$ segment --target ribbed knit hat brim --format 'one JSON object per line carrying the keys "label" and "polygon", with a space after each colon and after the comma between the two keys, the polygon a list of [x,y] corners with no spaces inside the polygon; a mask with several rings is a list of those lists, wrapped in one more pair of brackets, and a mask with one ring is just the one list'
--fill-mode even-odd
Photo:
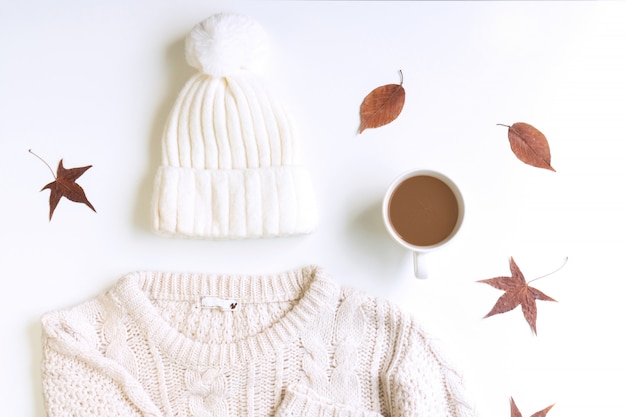
{"label": "ribbed knit hat brim", "polygon": [[153,207],[153,228],[160,233],[172,236],[218,239],[235,239],[284,236],[311,233],[315,228],[318,221],[311,180],[307,171],[302,166],[279,166],[248,169],[210,170],[162,166],[157,171]]}

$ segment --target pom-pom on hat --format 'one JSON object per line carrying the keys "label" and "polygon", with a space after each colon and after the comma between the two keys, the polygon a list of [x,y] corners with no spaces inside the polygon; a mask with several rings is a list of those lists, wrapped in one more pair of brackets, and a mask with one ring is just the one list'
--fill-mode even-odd
{"label": "pom-pom on hat", "polygon": [[269,39],[262,27],[251,19],[241,15],[224,13],[212,16],[195,26],[186,39],[186,58],[189,64],[199,70],[183,87],[170,114],[162,139],[162,161],[156,175],[152,208],[153,226],[158,233],[173,236],[215,239],[234,239],[281,236],[311,233],[317,225],[317,211],[311,178],[301,162],[298,138],[295,127],[284,108],[270,93],[259,76],[267,56]]}

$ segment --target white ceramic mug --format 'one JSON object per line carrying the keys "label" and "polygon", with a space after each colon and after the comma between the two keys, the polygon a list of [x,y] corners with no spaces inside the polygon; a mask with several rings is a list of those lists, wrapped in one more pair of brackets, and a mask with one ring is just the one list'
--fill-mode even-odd
{"label": "white ceramic mug", "polygon": [[[415,276],[419,278],[428,278],[428,266],[424,255],[450,243],[457,234],[463,222],[465,211],[464,201],[461,192],[454,182],[444,175],[438,172],[430,170],[417,169],[408,171],[400,175],[390,184],[384,197],[382,210],[384,222],[387,230],[394,240],[412,252]],[[428,233],[426,229],[434,229]]]}

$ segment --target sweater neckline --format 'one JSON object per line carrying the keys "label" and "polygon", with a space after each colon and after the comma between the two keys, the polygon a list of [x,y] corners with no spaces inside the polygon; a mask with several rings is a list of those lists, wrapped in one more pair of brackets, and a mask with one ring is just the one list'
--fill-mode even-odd
{"label": "sweater neckline", "polygon": [[[323,305],[337,299],[339,288],[325,271],[315,266],[308,266],[276,274],[248,275],[138,271],[127,275],[120,280],[114,290],[116,295],[130,315],[161,350],[177,362],[192,366],[213,365],[223,366],[251,361],[278,349],[310,327]],[[295,301],[295,305],[280,319],[258,333],[233,342],[215,343],[200,341],[181,333],[160,315],[151,300],[155,299],[178,300],[196,300],[204,296],[215,296],[228,299],[232,298],[246,302],[266,302]]]}

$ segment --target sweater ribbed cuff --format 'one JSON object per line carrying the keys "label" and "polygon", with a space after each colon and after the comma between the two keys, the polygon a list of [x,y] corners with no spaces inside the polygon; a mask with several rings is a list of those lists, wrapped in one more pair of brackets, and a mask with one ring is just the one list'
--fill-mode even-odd
{"label": "sweater ribbed cuff", "polygon": [[380,413],[365,409],[335,402],[330,399],[320,395],[312,389],[302,385],[296,385],[288,388],[284,398],[276,413],[276,417],[382,417]]}

